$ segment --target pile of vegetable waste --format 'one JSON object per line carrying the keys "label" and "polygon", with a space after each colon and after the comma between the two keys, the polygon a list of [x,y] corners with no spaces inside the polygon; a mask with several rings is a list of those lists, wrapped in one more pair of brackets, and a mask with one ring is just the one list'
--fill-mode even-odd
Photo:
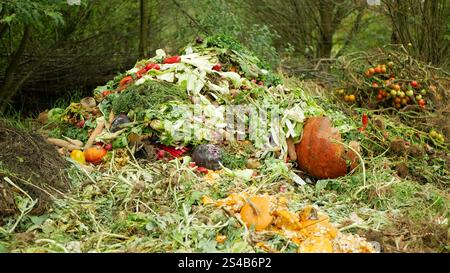
{"label": "pile of vegetable waste", "polygon": [[[213,169],[234,166],[236,161],[241,161],[241,166],[248,165],[242,157],[256,161],[269,157],[274,157],[286,162],[296,160],[294,144],[299,142],[304,122],[308,117],[326,115],[326,111],[320,107],[300,89],[290,90],[281,85],[281,79],[264,67],[261,61],[233,40],[222,36],[216,36],[186,47],[182,55],[168,56],[163,50],[158,50],[152,59],[138,61],[133,68],[109,81],[106,85],[96,88],[92,97],[85,98],[78,103],[72,103],[65,109],[55,108],[43,113],[40,120],[45,120],[42,133],[48,135],[48,141],[60,147],[60,152],[88,168],[94,167],[107,167],[110,161],[123,165],[131,156],[140,159],[168,160],[184,155],[189,151],[197,156],[195,162],[201,164],[197,167]],[[233,160],[233,154],[219,147],[215,159],[201,159],[212,150],[203,149],[199,154],[200,144],[226,146],[235,141],[239,135],[249,136],[255,152],[251,155],[239,156]],[[279,116],[279,122],[252,122],[259,118],[250,111],[246,112],[236,106],[251,106],[258,110],[268,110],[270,114]],[[229,129],[226,117],[230,110],[245,127]],[[292,171],[290,177],[300,184],[304,184],[303,180]]]}
{"label": "pile of vegetable waste", "polygon": [[[95,89],[92,96],[70,104],[66,109],[55,108],[40,114],[41,132],[58,150],[62,160],[66,159],[72,163],[68,174],[72,187],[71,192],[55,200],[50,210],[38,217],[25,212],[19,218],[7,217],[0,229],[0,251],[53,252],[266,252],[316,252],[445,251],[448,239],[448,170],[445,157],[448,153],[445,136],[439,129],[421,131],[366,108],[351,107],[334,104],[325,97],[313,97],[307,89],[280,79],[264,63],[235,41],[222,35],[198,40],[172,57],[160,49],[151,59],[138,61],[134,67]],[[252,112],[237,106],[250,106],[262,113],[273,113],[278,122],[257,122]],[[227,113],[231,108],[236,122],[244,126],[229,126]],[[388,64],[387,60],[363,65],[359,73],[378,64]],[[430,112],[432,103],[427,103],[425,109],[416,106],[416,113]],[[423,86],[431,86],[420,78],[408,78],[408,85],[414,79]]]}
{"label": "pile of vegetable waste", "polygon": [[[289,89],[282,85],[280,78],[265,67],[264,63],[232,39],[222,36],[214,36],[186,47],[180,55],[168,56],[163,50],[157,50],[155,56],[149,59],[138,61],[133,68],[117,76],[105,85],[96,88],[92,96],[70,104],[66,109],[55,108],[41,114],[39,120],[44,123],[40,132],[48,137],[47,141],[58,147],[60,154],[70,160],[81,170],[88,173],[117,171],[131,164],[166,164],[175,161],[188,167],[192,173],[214,184],[215,179],[222,180],[225,176],[232,181],[241,181],[264,185],[262,178],[268,175],[284,178],[287,182],[302,188],[306,183],[304,179],[307,174],[296,169],[297,161],[296,146],[300,145],[304,123],[311,117],[333,115],[333,127],[322,129],[323,137],[328,137],[328,129],[334,133],[357,129],[344,123],[345,115],[340,116],[319,106],[312,97],[299,88]],[[325,214],[320,214],[320,222],[311,220],[310,227],[303,232],[299,225],[288,232],[280,232],[286,228],[280,221],[291,221],[300,225],[306,216],[292,212],[274,210],[267,218],[263,228],[272,223],[272,214],[289,214],[289,219],[273,220],[279,234],[294,241],[299,248],[298,252],[322,252],[345,251],[337,246],[349,237],[341,236],[328,220],[322,221]],[[249,200],[250,208],[243,207],[241,211],[246,227],[260,232],[260,223],[245,219],[259,217],[261,212]],[[259,116],[232,106],[250,105],[258,110],[267,110],[272,115],[280,118],[276,122],[255,122]],[[359,252],[376,252],[363,238],[354,239],[356,245],[346,251]],[[243,128],[229,128],[227,122],[227,109],[233,109],[235,118],[244,124]],[[318,235],[310,228],[317,230],[327,229],[331,236],[306,238],[305,231]],[[341,143],[331,145],[339,150]],[[229,191],[230,196],[242,193]],[[332,164],[340,161],[331,159]],[[195,113],[191,117],[186,113]],[[293,232],[297,235],[288,235]]]}

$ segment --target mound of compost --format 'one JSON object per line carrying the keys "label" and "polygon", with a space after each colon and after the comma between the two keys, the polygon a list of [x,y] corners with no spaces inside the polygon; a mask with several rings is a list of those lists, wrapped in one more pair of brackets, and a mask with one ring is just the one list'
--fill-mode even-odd
{"label": "mound of compost", "polygon": [[26,193],[37,202],[30,213],[35,214],[41,214],[46,211],[51,200],[51,195],[56,195],[58,191],[63,192],[67,190],[69,186],[69,181],[65,170],[68,166],[68,162],[60,156],[54,146],[47,143],[41,136],[11,127],[0,121],[0,217],[14,214],[19,212],[16,202],[16,196],[19,195],[27,198]]}

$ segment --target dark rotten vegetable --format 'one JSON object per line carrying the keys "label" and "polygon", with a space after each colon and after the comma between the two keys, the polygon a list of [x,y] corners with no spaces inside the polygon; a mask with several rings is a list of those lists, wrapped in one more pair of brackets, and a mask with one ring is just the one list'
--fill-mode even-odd
{"label": "dark rotten vegetable", "polygon": [[120,125],[125,124],[130,122],[130,121],[127,115],[123,113],[121,113],[115,118],[111,125],[111,127],[110,131],[112,132],[116,132],[120,130]]}
{"label": "dark rotten vegetable", "polygon": [[215,145],[211,144],[203,144],[196,147],[192,155],[192,159],[196,164],[197,166],[202,167],[213,170],[216,170],[220,169],[221,154],[222,154],[220,148]]}

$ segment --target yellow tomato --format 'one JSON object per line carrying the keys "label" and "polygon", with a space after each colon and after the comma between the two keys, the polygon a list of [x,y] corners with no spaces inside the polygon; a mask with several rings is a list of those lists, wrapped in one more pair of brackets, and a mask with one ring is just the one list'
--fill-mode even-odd
{"label": "yellow tomato", "polygon": [[76,161],[80,163],[80,164],[84,164],[86,163],[85,158],[83,151],[79,150],[73,150],[70,155],[71,158]]}
{"label": "yellow tomato", "polygon": [[435,138],[439,135],[438,134],[436,131],[432,130],[431,132],[430,130],[430,134],[429,132],[430,137]]}
{"label": "yellow tomato", "polygon": [[349,95],[349,101],[351,102],[355,102],[356,98],[355,99],[355,95],[351,94],[353,95]]}
{"label": "yellow tomato", "polygon": [[220,234],[216,236],[216,242],[220,244],[223,244],[227,238],[228,237],[224,235],[220,235]]}

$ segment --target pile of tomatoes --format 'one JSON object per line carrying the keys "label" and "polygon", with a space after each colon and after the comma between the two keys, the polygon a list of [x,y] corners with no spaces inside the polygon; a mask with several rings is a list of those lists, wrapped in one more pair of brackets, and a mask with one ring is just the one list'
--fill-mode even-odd
{"label": "pile of tomatoes", "polygon": [[[366,98],[380,106],[391,106],[399,109],[409,105],[417,105],[422,109],[426,108],[427,103],[425,96],[428,92],[425,83],[421,83],[417,80],[413,80],[398,78],[395,72],[395,65],[392,61],[385,64],[378,64],[377,66],[368,68],[367,70],[363,72],[365,86],[357,88],[363,90],[363,94],[361,94],[361,98]],[[356,99],[355,94],[345,94],[345,90],[341,89],[337,93],[343,96],[344,101],[351,103],[355,103]]]}

